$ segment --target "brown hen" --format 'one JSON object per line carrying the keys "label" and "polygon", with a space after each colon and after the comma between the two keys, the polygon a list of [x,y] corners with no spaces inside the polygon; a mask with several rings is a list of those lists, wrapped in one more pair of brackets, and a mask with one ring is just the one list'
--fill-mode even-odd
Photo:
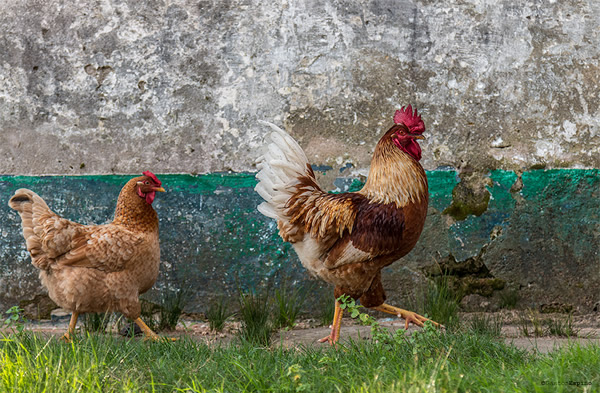
{"label": "brown hen", "polygon": [[113,222],[105,225],[82,225],[63,218],[51,211],[43,199],[30,189],[18,189],[8,204],[21,215],[24,238],[34,266],[39,269],[41,282],[47,288],[50,298],[58,305],[72,312],[68,330],[62,338],[70,340],[80,313],[118,311],[136,322],[147,338],[156,339],[160,338],[140,318],[139,295],[150,289],[155,282],[159,271],[160,254],[158,224],[158,217],[152,205],[156,193],[165,191],[157,177],[148,170],[142,176],[129,180],[119,194]]}
{"label": "brown hen", "polygon": [[[363,306],[399,316],[406,320],[406,328],[410,321],[420,326],[428,319],[416,313],[384,304],[386,297],[381,281],[381,270],[410,252],[418,240],[424,225],[428,204],[428,185],[425,172],[419,163],[422,151],[416,140],[423,139],[424,124],[420,116],[409,106],[395,113],[393,126],[382,136],[375,149],[368,178],[363,188],[359,192],[336,194],[324,192],[318,185],[313,171],[304,152],[292,137],[274,125],[267,123],[273,130],[267,153],[259,159],[256,190],[265,200],[258,208],[264,215],[276,219],[282,239],[292,244],[302,264],[310,273],[335,286],[334,293],[335,298],[346,295],[359,300]],[[322,340],[334,344],[339,338],[342,314],[339,303],[336,299],[334,319],[330,335]]]}

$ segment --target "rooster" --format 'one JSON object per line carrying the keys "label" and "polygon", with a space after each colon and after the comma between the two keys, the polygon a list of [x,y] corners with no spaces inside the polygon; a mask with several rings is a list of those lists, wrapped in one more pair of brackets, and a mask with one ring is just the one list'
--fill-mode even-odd
{"label": "rooster", "polygon": [[70,341],[80,313],[118,311],[136,322],[147,338],[156,340],[160,337],[150,329],[140,318],[139,294],[144,293],[152,287],[158,275],[160,258],[158,218],[152,206],[156,192],[164,192],[161,182],[151,171],[145,171],[142,176],[129,180],[120,192],[113,221],[105,225],[82,225],[63,218],[51,211],[43,199],[33,191],[26,189],[17,190],[8,205],[18,212],[21,218],[24,238],[34,266],[40,270],[40,278],[51,299],[60,306],[72,312],[68,330],[62,338],[66,341]]}
{"label": "rooster", "polygon": [[393,126],[385,133],[376,146],[367,181],[359,192],[335,194],[324,192],[318,185],[313,171],[304,152],[293,138],[275,125],[266,122],[273,130],[267,152],[257,160],[258,169],[256,191],[265,201],[257,207],[261,213],[276,220],[281,238],[292,244],[302,264],[310,273],[335,286],[335,310],[331,333],[320,341],[334,344],[338,341],[343,311],[338,300],[343,294],[359,300],[363,306],[405,318],[407,329],[410,322],[422,327],[428,319],[416,313],[385,304],[386,297],[381,280],[381,270],[411,251],[419,238],[424,225],[428,206],[428,184],[425,172],[419,163],[422,152],[417,140],[422,139],[425,126],[420,115],[409,106],[395,112]]}

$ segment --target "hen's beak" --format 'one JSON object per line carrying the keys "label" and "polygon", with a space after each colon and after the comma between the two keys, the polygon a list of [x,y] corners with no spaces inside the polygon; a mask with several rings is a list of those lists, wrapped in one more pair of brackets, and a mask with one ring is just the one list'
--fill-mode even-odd
{"label": "hen's beak", "polygon": [[153,188],[153,191],[160,192],[166,192],[166,191],[163,187],[159,187],[157,188]]}
{"label": "hen's beak", "polygon": [[422,135],[412,135],[410,136],[414,139],[418,139],[425,140],[426,138]]}

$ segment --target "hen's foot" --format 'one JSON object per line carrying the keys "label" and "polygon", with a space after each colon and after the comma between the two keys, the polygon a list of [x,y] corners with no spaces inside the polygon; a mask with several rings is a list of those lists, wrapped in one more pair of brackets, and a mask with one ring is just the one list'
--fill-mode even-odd
{"label": "hen's foot", "polygon": [[73,310],[70,320],[67,332],[62,336],[60,340],[64,342],[69,343],[73,340],[72,339],[71,335],[74,333],[79,313]]}
{"label": "hen's foot", "polygon": [[405,319],[405,329],[408,329],[410,322],[420,327],[423,327],[426,321],[430,321],[434,326],[444,328],[444,326],[432,320],[418,314],[414,312],[402,309],[392,306],[385,304],[373,308],[376,310],[396,315],[401,318]]}
{"label": "hen's foot", "polygon": [[161,341],[165,340],[166,341],[175,341],[178,339],[174,338],[170,338],[162,337],[158,335],[153,331],[144,323],[142,319],[138,317],[134,322],[138,325],[144,334],[145,335],[144,340]]}

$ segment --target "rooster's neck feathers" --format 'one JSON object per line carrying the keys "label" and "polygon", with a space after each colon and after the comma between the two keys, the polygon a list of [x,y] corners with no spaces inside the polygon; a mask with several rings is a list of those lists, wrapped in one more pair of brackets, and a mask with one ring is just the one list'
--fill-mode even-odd
{"label": "rooster's neck feathers", "polygon": [[135,229],[137,231],[154,231],[158,230],[158,218],[156,212],[152,207],[145,199],[138,196],[136,190],[137,181],[141,178],[136,178],[130,180],[123,188],[120,193],[117,202],[113,224],[121,225],[127,228]]}
{"label": "rooster's neck feathers", "polygon": [[397,207],[403,207],[410,203],[418,203],[428,198],[428,188],[426,175],[422,167],[416,160],[396,146],[386,134],[376,146],[367,180],[364,186],[359,192],[374,202],[387,204],[395,203]]}

